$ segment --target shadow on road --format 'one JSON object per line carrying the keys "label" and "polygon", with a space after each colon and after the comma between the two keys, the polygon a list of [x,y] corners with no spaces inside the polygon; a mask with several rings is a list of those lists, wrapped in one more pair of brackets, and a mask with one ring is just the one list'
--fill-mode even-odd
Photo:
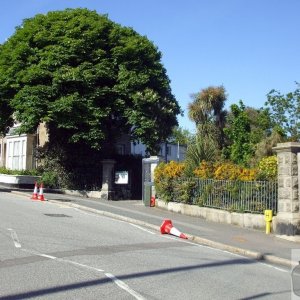
{"label": "shadow on road", "polygon": [[[189,271],[192,270],[209,268],[220,267],[230,265],[245,265],[257,263],[255,260],[246,259],[240,258],[242,259],[235,259],[226,261],[218,262],[213,262],[188,266],[184,266],[178,267],[161,269],[144,272],[135,273],[122,275],[118,275],[117,278],[121,280],[126,280],[136,278],[155,276],[165,274],[169,274]],[[34,291],[30,291],[22,293],[1,296],[0,300],[10,300],[25,299],[52,294],[66,291],[73,290],[106,284],[111,282],[111,279],[107,278],[100,279],[87,281],[55,287],[46,288]],[[250,297],[258,298],[262,297],[267,295],[268,293]]]}

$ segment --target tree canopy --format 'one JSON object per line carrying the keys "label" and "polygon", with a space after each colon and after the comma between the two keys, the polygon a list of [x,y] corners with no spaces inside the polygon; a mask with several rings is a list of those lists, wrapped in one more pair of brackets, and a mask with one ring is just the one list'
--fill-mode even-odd
{"label": "tree canopy", "polygon": [[175,126],[172,131],[172,135],[168,138],[167,142],[170,143],[178,143],[183,145],[187,145],[192,139],[194,135],[193,134],[193,133],[188,130],[178,126]]}
{"label": "tree canopy", "polygon": [[294,92],[290,92],[285,95],[274,89],[269,92],[267,96],[267,100],[265,106],[270,115],[273,125],[274,129],[287,137],[291,141],[300,141],[300,84],[296,83],[297,87]]}
{"label": "tree canopy", "polygon": [[91,148],[100,149],[107,138],[111,141],[122,133],[131,133],[132,139],[142,141],[147,147],[151,151],[171,134],[172,128],[178,124],[176,116],[181,113],[179,105],[171,91],[169,79],[161,61],[161,54],[153,43],[130,28],[112,22],[108,17],[86,9],[66,9],[68,10],[50,12],[45,15],[39,14],[32,18],[24,20],[21,26],[17,27],[15,32],[0,48],[0,129],[3,134],[12,123],[12,117],[21,123],[20,132],[29,133],[35,131],[39,123],[46,122],[48,129],[50,141],[58,141],[87,144]]}
{"label": "tree canopy", "polygon": [[190,119],[196,123],[198,134],[202,136],[202,138],[214,139],[217,140],[217,146],[220,150],[223,146],[224,138],[223,129],[225,124],[226,114],[224,108],[227,97],[225,88],[222,86],[210,86],[197,93],[192,95],[193,102],[189,104],[189,115]]}
{"label": "tree canopy", "polygon": [[218,125],[223,120],[224,116],[224,112],[223,110],[225,103],[227,97],[225,89],[223,86],[214,87],[213,85],[202,90],[198,93],[192,95],[193,102],[189,104],[189,115],[190,119],[194,121],[196,125],[212,121]]}
{"label": "tree canopy", "polygon": [[254,144],[252,139],[251,130],[251,121],[247,113],[246,108],[241,99],[238,105],[233,103],[230,107],[231,111],[228,117],[227,122],[227,126],[224,131],[230,143],[230,144],[224,151],[234,163],[242,165],[246,165],[251,157],[254,153]]}

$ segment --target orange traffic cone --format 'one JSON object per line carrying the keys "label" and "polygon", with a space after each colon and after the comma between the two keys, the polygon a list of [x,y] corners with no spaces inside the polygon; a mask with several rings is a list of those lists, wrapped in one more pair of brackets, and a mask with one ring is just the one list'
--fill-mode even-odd
{"label": "orange traffic cone", "polygon": [[42,201],[46,201],[45,200],[43,193],[43,183],[41,183],[40,188],[39,195],[38,196],[38,200]]}
{"label": "orange traffic cone", "polygon": [[170,234],[184,239],[188,239],[187,236],[182,233],[177,229],[175,227],[174,228],[171,220],[164,220],[160,228],[161,233],[164,234]]}
{"label": "orange traffic cone", "polygon": [[35,184],[34,189],[31,199],[36,200],[38,200],[38,185],[36,181]]}
{"label": "orange traffic cone", "polygon": [[155,207],[155,198],[153,195],[150,199],[150,207]]}

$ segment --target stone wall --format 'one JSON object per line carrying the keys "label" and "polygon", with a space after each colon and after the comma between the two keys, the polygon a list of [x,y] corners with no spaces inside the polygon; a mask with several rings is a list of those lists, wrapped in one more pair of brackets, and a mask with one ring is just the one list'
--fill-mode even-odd
{"label": "stone wall", "polygon": [[198,217],[214,222],[235,225],[246,228],[265,230],[265,223],[264,216],[256,214],[244,213],[229,212],[227,211],[193,205],[187,205],[189,204],[171,202],[167,203],[164,201],[156,198],[156,206],[159,208],[178,213],[191,216]]}

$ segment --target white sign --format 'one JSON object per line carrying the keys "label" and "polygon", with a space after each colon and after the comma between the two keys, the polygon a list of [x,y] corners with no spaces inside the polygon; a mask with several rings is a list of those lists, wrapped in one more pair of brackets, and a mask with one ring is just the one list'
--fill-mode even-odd
{"label": "white sign", "polygon": [[128,171],[116,171],[115,174],[115,184],[128,184]]}

